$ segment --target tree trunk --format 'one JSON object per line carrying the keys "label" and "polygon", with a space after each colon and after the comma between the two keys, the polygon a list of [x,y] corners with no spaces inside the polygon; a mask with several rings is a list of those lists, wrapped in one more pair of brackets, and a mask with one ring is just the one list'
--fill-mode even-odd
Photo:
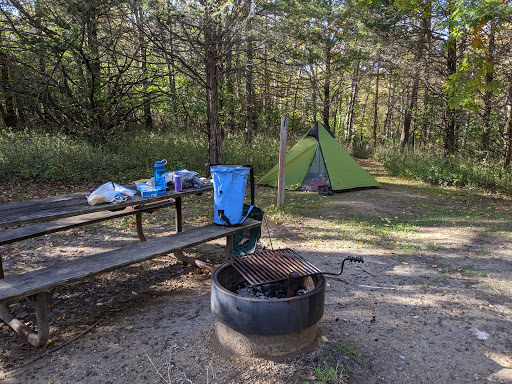
{"label": "tree trunk", "polygon": [[87,36],[87,42],[89,53],[89,57],[83,57],[87,60],[87,64],[89,79],[89,106],[90,126],[90,133],[88,137],[90,140],[103,142],[106,138],[108,133],[105,130],[102,110],[100,91],[101,93],[101,67],[98,38],[98,33],[96,19],[97,9],[93,6],[89,6],[85,12],[85,24]]}
{"label": "tree trunk", "polygon": [[413,117],[413,111],[416,109],[419,84],[419,76],[417,72],[415,72],[412,85],[410,96],[406,107],[405,112],[401,134],[400,143],[401,150],[409,143],[411,132],[411,125]]}
{"label": "tree trunk", "polygon": [[144,33],[143,19],[144,15],[143,16],[142,5],[140,1],[135,4],[135,15],[138,31],[139,45],[141,73],[142,79],[142,88],[143,110],[144,121],[146,129],[151,130],[153,127],[153,121],[151,111],[151,104],[148,93],[148,86],[147,55],[147,44],[146,39]]}
{"label": "tree trunk", "polygon": [[[410,98],[405,111],[404,122],[400,142],[401,150],[405,147],[409,141],[411,132],[411,126],[413,119],[413,115],[416,109],[417,104],[420,74],[420,70],[415,70],[414,72]],[[414,62],[418,64],[421,60],[423,55],[423,45],[420,41],[415,57]]]}
{"label": "tree trunk", "polygon": [[511,161],[512,145],[512,85],[510,85],[508,89],[507,102],[507,114],[505,127],[504,132],[504,144],[502,157],[503,163],[503,168],[507,169],[510,165]]}
{"label": "tree trunk", "polygon": [[483,151],[489,151],[491,139],[491,130],[492,108],[494,92],[491,89],[492,83],[494,79],[494,66],[495,44],[495,21],[490,21],[489,42],[486,61],[485,85],[486,89],[483,99],[484,103],[483,120],[483,130],[481,140],[481,147]]}
{"label": "tree trunk", "polygon": [[401,135],[403,131],[404,119],[405,113],[404,111],[406,107],[406,105],[409,99],[409,93],[404,91],[402,93],[400,97],[400,105],[398,117],[399,119],[397,129],[392,135],[393,137],[393,144],[396,144],[397,140],[401,140]]}
{"label": "tree trunk", "polygon": [[246,102],[245,135],[248,144],[252,143],[254,126],[254,110],[253,69],[253,44],[249,36],[246,41],[247,45],[246,52],[247,57],[246,76]]}
{"label": "tree trunk", "polygon": [[336,130],[335,137],[336,135],[336,140],[340,141],[342,137],[343,133],[343,113],[342,115],[343,98],[341,92],[340,95],[338,102],[338,106],[337,108],[339,112],[337,114],[337,119]]}
{"label": "tree trunk", "polygon": [[471,112],[468,110],[465,115],[464,120],[464,127],[460,140],[460,148],[463,152],[464,150],[466,145],[467,137],[469,132],[470,126]]}
{"label": "tree trunk", "polygon": [[392,120],[393,110],[393,99],[394,93],[392,77],[393,79],[393,71],[391,68],[389,72],[387,96],[386,109],[384,124],[383,131],[384,129],[384,137],[389,140],[390,134],[390,129]]}
{"label": "tree trunk", "polygon": [[226,126],[226,130],[232,133],[236,132],[235,131],[234,108],[235,103],[234,96],[234,83],[232,74],[233,68],[232,61],[233,57],[232,48],[230,44],[227,48],[225,61],[226,65],[226,73],[227,75],[225,79],[226,89],[226,114],[227,114],[225,122]]}
{"label": "tree trunk", "polygon": [[[291,123],[289,129],[291,130],[292,126],[293,128],[293,123],[295,120],[295,113],[297,109],[298,96],[300,88],[299,86],[295,86],[294,99],[293,107],[292,111],[292,116]],[[302,68],[299,68],[299,73],[298,78],[300,78],[302,70]]]}
{"label": "tree trunk", "polygon": [[222,164],[222,131],[220,123],[219,112],[218,83],[219,85],[218,72],[218,62],[219,58],[217,46],[218,43],[216,33],[216,28],[211,16],[212,11],[211,4],[208,3],[205,16],[205,55],[204,59],[205,63],[206,79],[206,94],[207,116],[209,164]]}
{"label": "tree trunk", "polygon": [[[173,58],[174,54],[174,41],[173,30],[175,27],[174,21],[170,21],[168,25],[169,33],[167,37],[169,44],[168,51],[165,47],[163,50],[163,53],[166,64],[167,70],[167,77],[169,86],[170,108],[171,119],[171,123],[175,122],[177,117],[178,103],[177,97],[175,76],[176,72],[176,66],[175,62]],[[162,36],[165,36],[163,25],[160,25],[160,32]],[[164,2],[165,10],[168,11],[169,2]],[[161,44],[165,46],[165,42]]]}
{"label": "tree trunk", "polygon": [[432,38],[431,27],[432,29],[432,7],[431,0],[426,0],[425,2],[422,22],[423,32],[425,36],[425,49],[424,72],[424,78],[426,83],[424,88],[423,101],[422,137],[423,145],[425,148],[430,141],[431,131],[433,123],[433,120],[431,115],[432,111],[430,92],[428,88],[427,83],[431,78],[430,70],[431,66]]}
{"label": "tree trunk", "polygon": [[[453,155],[456,151],[456,138],[457,120],[456,111],[451,107],[449,102],[447,102],[446,109],[447,123],[445,127],[444,138],[444,150],[445,156]],[[450,20],[449,27],[449,35],[447,45],[447,78],[455,74],[457,69],[457,47],[456,38],[454,34],[452,22]],[[451,16],[454,0],[451,0],[448,5],[448,6],[450,12],[449,19]]]}
{"label": "tree trunk", "polygon": [[331,55],[332,55],[329,43],[326,48],[325,57],[325,78],[323,90],[324,95],[323,106],[323,121],[325,126],[330,129],[329,123],[330,113],[330,92],[331,70]]}
{"label": "tree trunk", "polygon": [[[0,52],[0,88],[4,96],[3,105],[1,111],[5,126],[9,128],[15,129],[17,126],[17,118],[16,111],[14,105],[14,99],[12,95],[11,86],[9,77],[9,73],[8,60],[7,56],[4,52]],[[0,36],[0,44],[1,42],[1,34]]]}
{"label": "tree trunk", "polygon": [[360,77],[359,72],[360,71],[359,64],[359,60],[357,60],[352,79],[351,90],[349,101],[348,100],[345,116],[345,135],[347,142],[351,143],[353,138],[353,129],[354,109],[359,88]]}
{"label": "tree trunk", "polygon": [[374,148],[377,144],[377,140],[378,120],[378,113],[379,91],[379,82],[380,70],[379,63],[377,63],[376,87],[375,94],[374,103],[373,124],[373,136]]}
{"label": "tree trunk", "polygon": [[265,125],[267,128],[272,125],[270,113],[271,103],[270,104],[271,99],[270,92],[270,73],[268,59],[268,48],[266,44],[264,50],[263,67],[264,65],[263,72],[264,89],[263,92],[263,115],[265,119]]}
{"label": "tree trunk", "polygon": [[316,122],[317,120],[317,100],[318,84],[316,74],[314,67],[313,67],[311,73],[312,71],[312,95],[313,121]]}
{"label": "tree trunk", "polygon": [[362,127],[365,126],[366,120],[366,112],[368,104],[369,96],[369,92],[366,92],[366,93],[363,104],[362,105],[360,116],[361,116],[360,120],[360,124],[358,124]]}

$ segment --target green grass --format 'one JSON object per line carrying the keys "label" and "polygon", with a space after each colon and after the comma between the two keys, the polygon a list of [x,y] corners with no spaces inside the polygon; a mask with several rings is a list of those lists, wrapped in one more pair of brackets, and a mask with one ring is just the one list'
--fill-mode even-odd
{"label": "green grass", "polygon": [[425,291],[429,288],[429,285],[427,283],[423,282],[421,283],[420,284],[420,288]]}
{"label": "green grass", "polygon": [[338,366],[334,367],[325,362],[320,362],[315,368],[315,377],[317,378],[316,382],[317,381],[323,384],[341,384],[347,382],[348,378],[344,373],[344,369]]}
{"label": "green grass", "polygon": [[344,355],[348,357],[350,357],[358,361],[360,361],[362,357],[361,355],[353,345],[345,343],[341,343],[337,345],[337,349]]}

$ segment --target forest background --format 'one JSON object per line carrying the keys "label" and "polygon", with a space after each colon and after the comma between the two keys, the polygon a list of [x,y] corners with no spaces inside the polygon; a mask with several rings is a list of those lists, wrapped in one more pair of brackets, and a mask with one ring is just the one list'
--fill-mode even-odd
{"label": "forest background", "polygon": [[437,184],[481,187],[503,192],[512,192],[511,150],[512,146],[512,6],[510,0],[384,0],[366,1],[306,0],[241,1],[75,0],[0,0],[0,178],[62,183],[135,180],[150,175],[152,162],[166,157],[172,169],[186,168],[206,174],[205,163],[252,163],[260,176],[277,161],[280,117],[289,116],[289,147],[318,119],[331,129],[336,139],[357,158],[378,157],[393,174],[418,178]]}

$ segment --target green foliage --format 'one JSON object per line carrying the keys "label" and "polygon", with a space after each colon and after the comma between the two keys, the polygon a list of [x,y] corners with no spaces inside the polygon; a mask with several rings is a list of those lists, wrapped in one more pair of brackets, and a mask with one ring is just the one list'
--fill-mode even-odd
{"label": "green foliage", "polygon": [[[4,179],[19,179],[44,182],[104,182],[109,180],[124,182],[150,177],[153,161],[167,159],[169,170],[186,169],[198,172],[204,176],[208,171],[205,165],[208,160],[207,140],[202,136],[183,129],[180,134],[172,132],[149,132],[136,128],[131,131],[119,134],[106,144],[93,146],[85,140],[73,139],[69,137],[46,134],[13,133],[5,131],[0,133],[0,177]],[[255,137],[251,146],[247,145],[242,134],[227,136],[224,142],[224,164],[253,164],[256,176],[264,175],[278,160],[278,139],[270,136],[260,135]]]}
{"label": "green foliage", "polygon": [[255,170],[255,176],[261,176],[264,174],[277,163],[279,152],[279,139],[271,136],[262,134],[254,137],[251,145],[248,145],[241,134],[235,135],[232,134],[227,136],[223,144],[224,160],[224,164],[239,164],[241,165],[252,164]]}
{"label": "green foliage", "polygon": [[4,179],[22,179],[34,181],[58,182],[103,179],[108,175],[111,156],[108,152],[101,148],[93,148],[85,142],[74,141],[67,138],[53,135],[33,135],[25,133],[15,135],[3,132],[0,138],[0,177]]}
{"label": "green foliage", "polygon": [[207,151],[205,141],[192,135],[160,134],[142,132],[120,135],[110,142],[100,146],[92,146],[85,141],[62,136],[49,135],[15,134],[3,132],[0,138],[0,177],[7,179],[20,179],[44,182],[104,182],[110,180],[121,182],[131,181],[151,176],[152,163],[156,160],[167,159],[170,169],[188,168],[204,174]]}
{"label": "green foliage", "polygon": [[384,163],[384,166],[392,175],[402,177],[421,180],[436,185],[442,185],[462,187],[474,187],[504,192],[508,192],[512,191],[512,169],[503,170],[500,165],[484,161],[477,163],[474,159],[461,157],[443,157],[440,153],[416,152],[411,152],[401,153],[393,151],[380,151],[379,156]]}
{"label": "green foliage", "polygon": [[360,141],[355,141],[352,146],[350,150],[351,153],[353,157],[360,159],[367,159],[372,157],[374,153],[374,148],[368,143]]}

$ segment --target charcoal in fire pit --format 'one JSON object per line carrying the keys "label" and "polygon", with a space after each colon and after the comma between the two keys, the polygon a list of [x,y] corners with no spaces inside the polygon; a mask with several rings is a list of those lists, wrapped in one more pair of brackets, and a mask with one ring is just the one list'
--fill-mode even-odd
{"label": "charcoal in fire pit", "polygon": [[281,299],[287,297],[287,287],[285,283],[281,282],[277,282],[265,284],[260,285],[256,286],[250,284],[246,281],[244,281],[234,288],[234,293],[235,293],[241,296],[252,298],[263,299]]}

